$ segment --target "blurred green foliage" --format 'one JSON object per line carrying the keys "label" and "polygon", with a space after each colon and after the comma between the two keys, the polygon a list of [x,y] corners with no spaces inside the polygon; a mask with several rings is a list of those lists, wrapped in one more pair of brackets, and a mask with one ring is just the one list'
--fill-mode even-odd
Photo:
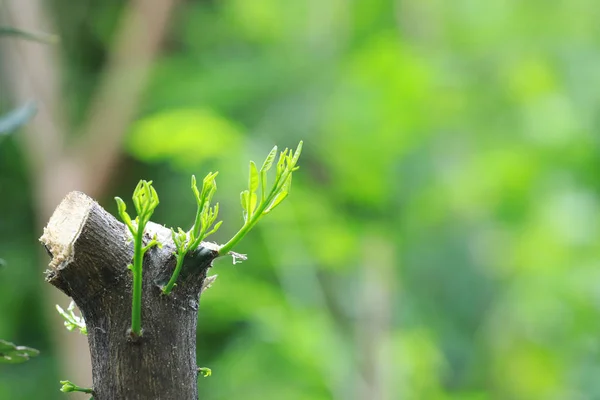
{"label": "blurred green foliage", "polygon": [[[250,257],[241,266],[219,261],[213,271],[220,277],[201,298],[197,363],[211,367],[213,376],[199,381],[202,399],[409,399],[474,400],[501,399],[600,399],[598,323],[600,264],[598,211],[600,43],[597,4],[591,0],[547,1],[336,1],[182,1],[138,118],[124,142],[129,157],[102,204],[115,213],[110,197],[128,192],[140,178],[153,178],[162,200],[154,219],[170,226],[187,226],[195,205],[188,188],[189,175],[219,170],[221,216],[230,220],[239,214],[239,189],[244,187],[247,159],[257,160],[275,144],[290,148],[302,138],[306,144],[291,198],[241,243],[239,250]],[[38,267],[30,185],[16,141],[8,139],[0,147],[0,253],[9,265],[0,278],[0,336],[41,349],[42,355],[22,365],[0,367],[0,399],[54,398],[57,363],[44,318],[53,308],[41,302],[42,277]],[[113,0],[97,3],[54,0],[52,4],[64,52],[65,80],[69,95],[64,104],[74,121],[81,121],[107,52],[123,3]],[[220,243],[234,233],[232,223],[212,237]]]}
{"label": "blurred green foliage", "polygon": [[5,364],[15,364],[24,362],[28,360],[32,357],[39,355],[39,351],[25,346],[18,346],[10,342],[5,341],[0,339],[0,363]]}

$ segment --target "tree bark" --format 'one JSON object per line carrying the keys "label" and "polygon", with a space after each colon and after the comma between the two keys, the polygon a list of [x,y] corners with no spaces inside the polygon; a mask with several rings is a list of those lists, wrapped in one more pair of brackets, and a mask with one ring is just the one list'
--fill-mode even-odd
{"label": "tree bark", "polygon": [[132,275],[127,266],[132,263],[133,245],[128,229],[89,197],[79,192],[70,192],[56,209],[40,239],[52,257],[46,276],[46,280],[72,298],[80,309],[87,325],[89,347],[92,361],[94,400],[197,399],[196,329],[199,298],[203,285],[212,279],[206,279],[207,272],[218,253],[210,244],[205,243],[186,258],[176,287],[170,295],[164,296],[159,288],[169,280],[175,266],[174,246],[169,229],[151,222],[146,226],[145,239],[147,243],[155,234],[163,248],[154,247],[145,254],[143,266],[142,323],[143,335],[133,340],[128,332],[131,324]]}

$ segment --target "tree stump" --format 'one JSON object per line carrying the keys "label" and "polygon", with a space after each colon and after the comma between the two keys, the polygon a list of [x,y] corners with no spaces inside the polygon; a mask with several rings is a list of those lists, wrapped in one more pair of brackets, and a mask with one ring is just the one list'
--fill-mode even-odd
{"label": "tree stump", "polygon": [[117,220],[92,199],[80,192],[70,192],[55,210],[40,240],[53,258],[46,273],[46,280],[72,298],[80,309],[86,323],[92,363],[94,400],[149,400],[153,399],[178,400],[198,400],[197,385],[196,338],[197,315],[200,293],[212,278],[207,279],[207,272],[218,255],[216,246],[205,242],[195,251],[186,256],[177,284],[170,295],[163,295],[161,288],[170,278],[175,266],[175,248],[169,229],[151,222],[147,224],[144,239],[147,243],[155,234],[163,248],[154,247],[146,253],[143,264],[142,324],[143,335],[134,339],[128,334],[131,323],[132,275],[127,266],[132,263],[133,243],[127,227]]}

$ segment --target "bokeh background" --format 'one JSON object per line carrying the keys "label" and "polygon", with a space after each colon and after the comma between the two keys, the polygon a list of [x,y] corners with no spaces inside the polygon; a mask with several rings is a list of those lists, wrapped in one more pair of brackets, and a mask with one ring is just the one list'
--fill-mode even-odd
{"label": "bokeh background", "polygon": [[154,221],[188,229],[196,210],[188,179],[219,169],[217,196],[225,224],[212,239],[224,243],[242,224],[238,193],[245,187],[249,159],[261,162],[272,146],[293,147],[302,139],[305,147],[290,197],[236,248],[250,258],[235,267],[226,258],[216,263],[217,283],[203,295],[199,314],[198,363],[213,369],[213,377],[199,379],[201,399],[379,400],[600,399],[600,233],[599,229],[600,155],[600,8],[594,0],[547,1],[399,0],[209,0],[199,1],[151,0],[5,0],[0,3],[0,23],[61,37],[55,45],[2,37],[0,112],[35,99],[39,113],[26,127],[0,142],[0,255],[8,264],[0,273],[0,338],[41,349],[41,356],[19,365],[0,365],[0,399],[64,399],[57,380],[70,379],[83,386],[91,384],[85,338],[65,331],[53,305],[58,302],[65,308],[69,301],[42,280],[47,258],[36,241],[53,209],[70,189],[84,190],[114,214],[114,196],[128,198],[139,179],[153,179],[161,200]]}

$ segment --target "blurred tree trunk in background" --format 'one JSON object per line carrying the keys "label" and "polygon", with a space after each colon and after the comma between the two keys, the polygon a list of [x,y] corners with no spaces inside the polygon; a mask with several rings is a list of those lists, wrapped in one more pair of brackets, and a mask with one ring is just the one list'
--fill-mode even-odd
{"label": "blurred tree trunk in background", "polygon": [[[122,137],[134,117],[154,59],[157,55],[176,1],[172,0],[130,1],[124,10],[102,73],[100,77],[84,121],[79,129],[71,125],[66,116],[64,100],[71,95],[63,90],[61,53],[60,46],[13,40],[8,46],[4,60],[15,103],[19,104],[35,99],[39,110],[37,115],[24,131],[22,146],[28,162],[33,189],[39,232],[60,200],[71,190],[80,190],[97,197],[103,193],[118,163]],[[91,382],[91,372],[87,344],[83,337],[69,335],[56,315],[51,318],[54,336],[68,378],[78,382]],[[39,0],[8,0],[2,5],[11,25],[33,31],[56,32],[53,15],[49,11],[47,2]],[[65,304],[66,300],[54,290],[48,290],[48,312],[53,313],[55,303]]]}
{"label": "blurred tree trunk in background", "polygon": [[361,400],[384,400],[393,398],[391,385],[394,378],[391,374],[393,370],[391,346],[392,342],[392,310],[394,287],[396,280],[394,272],[395,261],[394,246],[385,236],[366,233],[363,240],[363,256],[358,305],[358,315],[356,323],[356,345],[358,352],[361,376],[357,381],[357,391]]}

